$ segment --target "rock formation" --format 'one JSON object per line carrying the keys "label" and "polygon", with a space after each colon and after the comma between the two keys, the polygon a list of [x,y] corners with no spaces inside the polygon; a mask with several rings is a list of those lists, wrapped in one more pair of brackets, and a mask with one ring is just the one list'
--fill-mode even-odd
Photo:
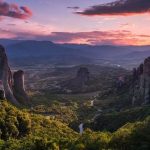
{"label": "rock formation", "polygon": [[[18,91],[18,94],[23,88],[22,89],[23,85],[23,81],[20,81],[24,78],[20,77],[17,80],[17,76],[14,81],[13,76],[10,68],[8,64],[8,60],[6,55],[4,47],[0,45],[0,80],[1,80],[3,85],[6,98],[8,100],[15,105],[19,106],[20,105],[22,104],[19,101],[18,97],[16,96]],[[27,97],[24,97],[25,95],[23,93],[22,97],[25,99]],[[23,104],[27,104],[27,102],[23,102]],[[20,83],[16,82],[19,81]],[[24,93],[26,91],[22,92]],[[14,89],[16,90],[13,90]]]}
{"label": "rock formation", "polygon": [[87,68],[86,67],[83,67],[79,68],[79,69],[77,73],[77,75],[75,80],[77,81],[75,82],[79,84],[77,85],[83,86],[81,87],[85,86],[85,85],[89,80],[90,77],[89,76],[90,74]]}
{"label": "rock formation", "polygon": [[14,95],[19,102],[23,104],[25,104],[29,103],[29,99],[28,96],[25,91],[24,84],[24,72],[21,70],[14,72],[13,77],[14,83],[13,87],[13,91]]}
{"label": "rock formation", "polygon": [[88,83],[90,79],[90,73],[86,67],[80,67],[78,70],[76,75],[75,78],[65,81],[61,84],[61,87],[67,91],[69,90],[69,93],[73,93],[84,92],[86,91],[88,87]]}
{"label": "rock formation", "polygon": [[145,59],[144,64],[141,64],[138,68],[133,70],[133,78],[132,76],[133,82],[133,99],[132,104],[136,104],[134,103],[141,104],[150,104],[150,57],[149,57]]}

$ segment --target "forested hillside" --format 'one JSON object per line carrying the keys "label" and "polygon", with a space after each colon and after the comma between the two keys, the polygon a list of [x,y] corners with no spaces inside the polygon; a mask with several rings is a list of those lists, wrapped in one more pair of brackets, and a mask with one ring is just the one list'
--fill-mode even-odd
{"label": "forested hillside", "polygon": [[117,150],[124,149],[133,150],[150,149],[150,117],[147,118],[142,121],[138,121],[133,123],[128,123],[123,126],[112,133],[107,131],[99,132],[95,132],[90,129],[86,129],[82,136],[77,133],[70,128],[64,123],[62,123],[56,119],[51,118],[38,115],[31,113],[26,109],[22,109],[20,110],[10,104],[6,101],[0,101],[0,126],[1,134],[0,149],[14,150],[38,150],[36,149],[43,150],[66,150],[64,149],[73,150],[91,150],[114,149],[119,149]]}

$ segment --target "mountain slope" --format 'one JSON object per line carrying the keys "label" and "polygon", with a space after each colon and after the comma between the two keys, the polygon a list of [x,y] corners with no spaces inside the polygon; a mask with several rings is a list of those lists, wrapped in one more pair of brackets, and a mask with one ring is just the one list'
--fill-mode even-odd
{"label": "mountain slope", "polygon": [[34,63],[39,64],[61,64],[77,64],[86,63],[90,62],[90,58],[86,57],[85,56],[81,54],[80,50],[73,49],[69,48],[61,47],[60,45],[47,41],[21,41],[21,42],[13,44],[8,45],[7,48],[7,53],[9,58],[19,64],[27,63],[32,64]]}
{"label": "mountain slope", "polygon": [[141,107],[129,109],[124,111],[111,113],[104,114],[100,115],[96,118],[94,122],[93,127],[96,130],[100,130],[100,131],[104,130],[111,131],[111,132],[115,131],[122,126],[128,123],[129,122],[133,122],[131,123],[138,121],[144,120],[146,117],[150,116],[150,108],[149,106],[145,107],[147,106],[143,107]]}
{"label": "mountain slope", "polygon": [[[11,60],[16,61],[16,64],[20,64],[24,65],[23,62],[27,64],[27,62],[31,62],[32,64],[32,61],[39,64],[47,63],[56,64],[76,65],[77,64],[96,64],[115,65],[121,65],[126,67],[131,66],[135,66],[135,65],[140,63],[143,58],[144,57],[150,55],[150,46],[124,46],[102,45],[88,45],[68,44],[59,44],[53,43],[49,41],[45,41],[23,40],[18,40],[0,39],[0,44],[4,45],[7,49],[7,53]],[[17,57],[17,62],[16,60]],[[27,61],[24,60],[26,59]],[[37,62],[40,61],[39,63]]]}

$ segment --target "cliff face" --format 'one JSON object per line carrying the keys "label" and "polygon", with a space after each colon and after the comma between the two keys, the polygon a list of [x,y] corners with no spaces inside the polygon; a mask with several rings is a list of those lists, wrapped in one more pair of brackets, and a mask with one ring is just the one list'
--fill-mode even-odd
{"label": "cliff face", "polygon": [[132,102],[133,106],[135,104],[150,104],[150,57],[149,57],[145,59],[144,63],[139,66],[138,68],[134,68],[133,71],[132,82],[133,80],[133,95]]}
{"label": "cliff face", "polygon": [[[28,95],[25,92],[24,87],[23,89],[24,85],[24,82],[22,77],[22,73],[17,76],[15,74],[13,75],[11,70],[9,66],[7,56],[5,52],[5,48],[4,47],[0,45],[0,79],[2,82],[3,86],[4,90],[3,88],[7,101],[8,100],[15,105],[19,106],[21,104],[27,104],[27,100],[25,95]],[[23,97],[22,98],[22,102],[20,102],[17,95],[19,94],[23,94],[19,96]],[[22,93],[19,91],[23,91]]]}

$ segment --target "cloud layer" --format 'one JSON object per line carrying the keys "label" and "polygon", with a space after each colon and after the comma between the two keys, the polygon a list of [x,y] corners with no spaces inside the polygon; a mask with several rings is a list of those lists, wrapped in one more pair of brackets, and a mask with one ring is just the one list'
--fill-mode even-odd
{"label": "cloud layer", "polygon": [[141,35],[135,34],[130,31],[125,30],[111,31],[100,31],[82,32],[54,32],[42,35],[44,34],[36,32],[30,31],[31,32],[25,31],[21,31],[13,32],[15,31],[5,30],[0,28],[0,37],[3,38],[22,39],[42,40],[51,41],[57,43],[69,43],[82,44],[101,45],[150,45],[150,36],[148,35]]}
{"label": "cloud layer", "polygon": [[16,18],[21,19],[27,19],[32,16],[32,11],[26,6],[22,6],[20,7],[16,4],[15,3],[11,4],[8,3],[3,1],[4,0],[0,0],[0,17],[4,16]]}
{"label": "cloud layer", "polygon": [[130,31],[124,30],[120,30],[116,31],[100,31],[82,32],[52,32],[52,34],[48,36],[47,35],[47,40],[48,39],[54,42],[59,43],[71,43],[84,44],[101,45],[149,45],[150,43],[150,36],[148,35],[140,35],[134,34]]}
{"label": "cloud layer", "polygon": [[90,16],[95,15],[101,15],[99,16],[106,15],[130,15],[146,13],[150,12],[150,0],[117,0],[114,2],[108,3],[101,5],[91,6],[93,7],[88,8],[81,12],[75,12],[78,14]]}

